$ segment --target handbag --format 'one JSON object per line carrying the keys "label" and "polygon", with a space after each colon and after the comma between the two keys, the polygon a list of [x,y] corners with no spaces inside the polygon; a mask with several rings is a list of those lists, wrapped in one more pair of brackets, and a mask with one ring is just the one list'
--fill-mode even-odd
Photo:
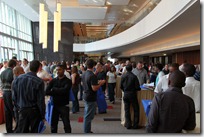
{"label": "handbag", "polygon": [[98,109],[99,113],[106,113],[107,105],[105,98],[105,96],[102,90],[102,88],[101,86],[97,92],[97,101]]}

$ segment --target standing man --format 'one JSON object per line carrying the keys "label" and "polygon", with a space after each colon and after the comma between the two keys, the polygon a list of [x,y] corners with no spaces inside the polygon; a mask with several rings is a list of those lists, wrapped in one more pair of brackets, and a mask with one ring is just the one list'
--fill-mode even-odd
{"label": "standing man", "polygon": [[13,77],[13,69],[16,65],[17,64],[15,60],[11,59],[12,60],[9,60],[8,64],[8,68],[7,68],[2,72],[0,77],[1,79],[1,85],[3,92],[4,104],[4,108],[6,120],[6,129],[7,133],[13,133],[12,126],[14,115],[13,106],[14,108],[12,101],[12,97],[11,86],[14,78]]}
{"label": "standing man", "polygon": [[183,70],[186,77],[186,79],[185,83],[186,83],[185,87],[182,88],[183,92],[183,94],[184,94],[190,97],[194,100],[195,106],[195,108],[196,112],[200,112],[200,91],[201,93],[200,88],[200,81],[198,81],[193,77],[196,71],[196,69],[194,65],[193,64],[189,64],[187,63],[183,65]]}
{"label": "standing man", "polygon": [[56,67],[57,77],[52,80],[49,84],[46,90],[46,95],[49,95],[53,97],[53,105],[54,105],[52,114],[51,125],[51,132],[53,133],[57,133],[58,127],[59,116],[61,116],[64,126],[65,133],[71,133],[71,128],[69,116],[69,93],[72,85],[72,81],[65,76],[64,73],[65,70],[63,65],[57,65]]}
{"label": "standing man", "polygon": [[[40,65],[40,61],[34,60],[30,62],[30,72],[23,74],[19,76],[14,80],[12,88],[13,92],[12,96],[13,98],[14,105],[18,107],[19,111],[19,116],[18,125],[16,131],[16,133],[27,133],[29,132],[34,133],[38,133],[38,126],[40,122],[41,121],[45,119],[45,111],[44,84],[42,80],[38,77],[37,78],[37,73],[39,69]],[[30,132],[29,130],[30,127]]]}
{"label": "standing man", "polygon": [[17,66],[13,68],[13,73],[15,78],[16,78],[20,75],[25,73],[23,68],[21,66]]}
{"label": "standing man", "polygon": [[149,77],[146,70],[143,68],[143,63],[142,62],[138,62],[137,65],[136,69],[135,69],[131,72],[134,72],[132,73],[136,75],[139,81],[140,85],[143,85],[145,83],[149,83]]}
{"label": "standing man", "polygon": [[96,99],[97,95],[96,93],[99,88],[105,83],[105,80],[100,80],[98,81],[96,76],[93,72],[94,67],[96,63],[93,59],[88,59],[86,63],[87,69],[87,70],[82,77],[83,84],[84,88],[84,98],[85,102],[84,119],[84,133],[94,133],[91,130],[91,122],[93,119],[95,114],[96,108]]}
{"label": "standing man", "polygon": [[[99,63],[96,65],[96,69],[95,73],[97,77],[98,80],[106,80],[106,73],[104,72],[102,67],[103,67],[101,63]],[[102,90],[105,96],[106,84],[105,84],[103,85],[102,86]]]}
{"label": "standing man", "polygon": [[[22,74],[24,74],[25,73],[23,68],[19,65],[19,66],[14,67],[13,69],[14,79],[15,79]],[[15,106],[15,103],[14,105],[14,112],[16,125],[15,130],[17,129],[19,117],[18,113],[19,109],[18,111],[18,106]]]}
{"label": "standing man", "polygon": [[167,91],[156,94],[152,102],[151,108],[148,117],[148,122],[146,128],[147,132],[154,133],[180,133],[183,129],[188,130],[192,130],[194,129],[196,125],[195,116],[195,110],[194,101],[189,97],[183,94],[182,89],[185,85],[185,80],[186,78],[184,74],[178,70],[175,70],[169,77],[169,83],[170,87],[167,90]]}
{"label": "standing man", "polygon": [[156,69],[157,75],[155,83],[155,85],[156,87],[160,78],[161,80],[162,76],[164,76],[164,72],[162,71],[163,67],[163,65],[159,63],[157,64],[156,65]]}
{"label": "standing man", "polygon": [[122,74],[125,74],[127,72],[126,67],[128,65],[132,63],[128,60],[126,60],[126,66],[123,67]]}
{"label": "standing man", "polygon": [[[140,85],[137,76],[135,76],[132,72],[132,65],[130,64],[129,63],[126,67],[127,73],[123,74],[121,78],[121,84],[120,88],[123,90],[124,94],[123,100],[125,105],[125,121],[126,121],[125,125],[127,129],[134,128],[132,129],[136,129],[138,128],[139,120],[139,106],[137,98],[137,91],[141,90],[140,89]],[[130,111],[130,105],[134,106],[133,107],[134,113],[134,115],[133,128],[132,125]]]}
{"label": "standing man", "polygon": [[169,68],[169,74],[162,76],[160,80],[159,78],[158,84],[157,84],[155,89],[154,92],[156,93],[165,92],[169,87],[168,80],[169,82],[169,75],[173,72],[179,69],[179,64],[177,63],[172,63]]}

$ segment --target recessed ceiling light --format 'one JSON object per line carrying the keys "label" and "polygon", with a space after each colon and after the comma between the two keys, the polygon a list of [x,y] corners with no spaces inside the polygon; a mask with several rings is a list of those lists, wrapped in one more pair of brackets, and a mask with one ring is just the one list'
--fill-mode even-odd
{"label": "recessed ceiling light", "polygon": [[107,0],[106,5],[112,5],[112,3],[108,1]]}
{"label": "recessed ceiling light", "polygon": [[139,6],[135,4],[131,5],[134,7],[138,7]]}
{"label": "recessed ceiling light", "polygon": [[168,55],[164,53],[163,55],[165,56]]}
{"label": "recessed ceiling light", "polygon": [[124,12],[127,12],[132,13],[134,11],[127,9],[123,9]]}

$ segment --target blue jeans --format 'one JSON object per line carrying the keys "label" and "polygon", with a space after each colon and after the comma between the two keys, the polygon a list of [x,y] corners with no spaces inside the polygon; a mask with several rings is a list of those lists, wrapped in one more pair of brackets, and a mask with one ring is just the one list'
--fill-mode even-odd
{"label": "blue jeans", "polygon": [[94,118],[94,117],[96,110],[96,102],[89,102],[85,101],[84,117],[84,133],[91,133],[91,122]]}
{"label": "blue jeans", "polygon": [[83,98],[83,91],[84,89],[81,83],[79,84],[80,94],[80,100],[84,99]]}
{"label": "blue jeans", "polygon": [[114,95],[115,97],[115,91],[114,90],[116,86],[116,83],[108,83],[108,88],[109,100],[111,101],[115,101]]}
{"label": "blue jeans", "polygon": [[78,94],[78,89],[79,91],[78,87],[74,87],[76,88],[72,88],[73,93],[75,98],[75,101],[72,101],[72,112],[74,113],[79,112],[79,107]]}

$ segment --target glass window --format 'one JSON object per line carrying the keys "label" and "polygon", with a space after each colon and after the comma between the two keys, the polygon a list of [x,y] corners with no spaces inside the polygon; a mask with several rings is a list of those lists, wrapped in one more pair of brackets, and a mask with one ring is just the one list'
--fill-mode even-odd
{"label": "glass window", "polygon": [[31,21],[19,13],[14,9],[4,3],[5,2],[0,1],[0,32],[2,32],[2,34],[0,34],[0,52],[1,57],[0,58],[1,59],[0,61],[5,60],[12,58],[13,53],[17,54],[17,58],[21,60],[24,58],[26,58],[30,61],[31,60],[33,60],[32,33],[31,29]]}

